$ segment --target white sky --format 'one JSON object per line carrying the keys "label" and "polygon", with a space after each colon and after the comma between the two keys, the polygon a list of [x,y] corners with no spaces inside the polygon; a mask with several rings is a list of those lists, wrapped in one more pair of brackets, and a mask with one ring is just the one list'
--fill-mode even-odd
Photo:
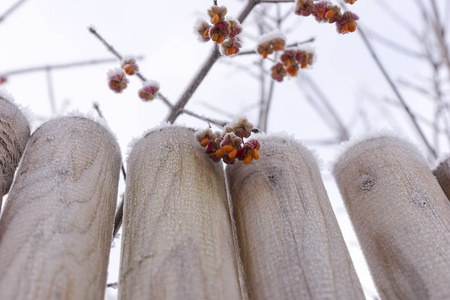
{"label": "white sky", "polygon": [[[204,16],[212,1],[149,1],[85,0],[69,1],[47,0],[29,0],[0,24],[0,73],[23,68],[114,57],[86,29],[92,24],[120,53],[146,56],[139,64],[144,75],[161,83],[161,92],[174,103],[211,49],[212,43],[200,44],[193,34],[193,26],[198,16]],[[304,18],[291,14],[283,28],[289,28],[288,43],[297,42],[313,37],[317,40],[304,47],[314,50],[317,58],[312,68],[300,71],[313,79],[354,134],[360,134],[367,130],[362,121],[352,122],[356,116],[367,115],[366,122],[370,128],[391,128],[419,144],[419,140],[404,112],[391,105],[382,104],[385,98],[395,99],[393,95],[358,34],[338,35],[334,25],[316,23],[312,17]],[[120,65],[111,63],[51,72],[53,91],[58,113],[63,114],[75,109],[93,115],[92,102],[97,101],[118,141],[125,159],[129,142],[163,121],[167,113],[166,108],[159,99],[147,104],[136,96],[141,83],[137,78],[130,78],[131,83],[124,93],[118,95],[109,90],[106,83],[106,71]],[[304,80],[300,77],[276,84],[272,108],[269,117],[269,132],[286,132],[301,140],[324,161],[322,173],[329,195],[367,297],[373,297],[376,292],[371,282],[338,192],[326,165],[335,159],[337,144],[322,146],[310,141],[329,140],[336,136],[306,101],[305,93],[312,95]],[[256,124],[260,89],[259,81],[238,68],[230,67],[229,62],[241,64],[254,73],[259,71],[254,65],[257,56],[250,55],[245,57],[226,58],[215,65],[186,108],[219,119],[230,119],[224,112],[232,115],[245,113]],[[10,76],[4,86],[20,105],[27,106],[34,116],[33,130],[52,115],[46,71]],[[381,1],[359,1],[350,8],[360,16],[360,25],[415,51],[421,52],[420,44],[395,22],[387,9],[380,6]],[[404,78],[419,84],[426,84],[430,77],[430,68],[418,59],[403,55],[372,40],[376,50],[394,80]],[[420,32],[424,30],[419,13],[409,1],[390,0],[392,11],[399,13]],[[432,102],[406,88],[400,90],[414,111],[419,111],[432,121],[434,108]],[[244,22],[243,50],[255,49],[255,13]],[[108,282],[116,281],[118,272],[119,246],[112,251]],[[230,16],[237,16],[246,2],[235,1],[219,1],[219,5],[226,5]],[[206,127],[206,123],[183,115],[177,122],[196,127]],[[13,4],[16,0],[1,0],[0,15]],[[282,15],[293,8],[293,3],[279,4]],[[444,7],[446,0],[440,0],[442,17],[448,15],[448,7]],[[107,288],[107,297],[114,299],[115,291]],[[440,152],[448,152],[448,144],[444,143]],[[274,13],[275,5],[266,5]],[[205,103],[216,108],[207,108]],[[69,105],[63,110],[65,101]],[[448,97],[448,84],[445,91]]]}

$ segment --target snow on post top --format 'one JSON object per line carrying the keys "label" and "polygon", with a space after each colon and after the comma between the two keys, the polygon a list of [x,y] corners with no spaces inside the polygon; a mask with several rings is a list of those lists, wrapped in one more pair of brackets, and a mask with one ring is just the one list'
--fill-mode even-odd
{"label": "snow on post top", "polygon": [[410,150],[419,156],[423,157],[421,147],[415,144],[408,138],[390,129],[383,128],[370,131],[353,137],[348,141],[341,143],[336,154],[336,157],[333,163],[330,164],[330,172],[335,174],[338,163],[344,159],[344,157],[349,150],[360,143],[372,140],[384,138],[388,138],[395,139],[406,144],[410,144]]}

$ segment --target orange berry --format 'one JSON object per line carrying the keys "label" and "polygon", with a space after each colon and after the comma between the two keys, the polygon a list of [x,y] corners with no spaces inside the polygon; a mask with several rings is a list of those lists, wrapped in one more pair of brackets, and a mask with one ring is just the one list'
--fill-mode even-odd
{"label": "orange berry", "polygon": [[214,33],[211,37],[211,38],[213,41],[217,41],[219,37],[217,33]]}
{"label": "orange berry", "polygon": [[222,36],[218,37],[218,39],[216,41],[217,44],[221,44],[225,39],[225,36]]}
{"label": "orange berry", "polygon": [[215,153],[216,157],[220,158],[224,155],[224,151],[221,147],[221,149],[218,149]]}
{"label": "orange berry", "polygon": [[244,159],[243,161],[245,165],[246,163],[246,165],[250,163],[252,159],[252,155],[247,155]]}
{"label": "orange berry", "polygon": [[219,15],[217,14],[215,14],[212,19],[213,20],[211,20],[213,24],[217,24],[219,20]]}
{"label": "orange berry", "polygon": [[233,150],[233,146],[231,145],[225,145],[222,149],[227,152],[231,152]]}
{"label": "orange berry", "polygon": [[357,26],[356,27],[356,22],[352,20],[348,23],[348,29],[350,32],[354,32],[355,31]]}
{"label": "orange berry", "polygon": [[209,140],[208,138],[204,138],[201,142],[200,145],[204,147],[208,144]]}
{"label": "orange berry", "polygon": [[357,1],[355,0],[349,0],[348,3],[352,5]]}
{"label": "orange berry", "polygon": [[252,152],[252,156],[256,161],[259,157],[259,151],[255,149],[254,148]]}
{"label": "orange berry", "polygon": [[229,154],[228,156],[230,159],[234,159],[236,157],[237,153],[237,149],[233,149]]}
{"label": "orange berry", "polygon": [[296,76],[297,72],[297,71],[293,66],[289,66],[286,70],[292,77]]}
{"label": "orange berry", "polygon": [[301,67],[302,69],[307,67],[308,65],[308,63],[304,62],[306,63],[301,64]]}
{"label": "orange berry", "polygon": [[317,12],[318,15],[321,16],[323,15],[323,9],[318,9]]}
{"label": "orange berry", "polygon": [[203,34],[205,38],[209,38],[209,28],[205,30]]}
{"label": "orange berry", "polygon": [[284,66],[286,67],[290,66],[291,62],[290,59],[286,59],[284,62]]}
{"label": "orange berry", "polygon": [[262,55],[263,59],[267,58],[268,54],[268,53],[265,49],[262,53]]}
{"label": "orange berry", "polygon": [[327,11],[326,15],[325,13],[325,18],[329,20],[329,19],[333,18],[333,17],[335,13],[333,10],[329,10],[331,11]]}
{"label": "orange berry", "polygon": [[227,49],[226,53],[229,55],[232,55],[236,53],[236,47],[230,47],[232,48]]}
{"label": "orange berry", "polygon": [[279,51],[283,50],[284,46],[283,48],[283,45],[279,44],[275,44],[273,47],[275,51]]}
{"label": "orange berry", "polygon": [[341,33],[345,33],[349,32],[349,26],[350,25],[347,24],[343,25],[343,26],[341,30]]}

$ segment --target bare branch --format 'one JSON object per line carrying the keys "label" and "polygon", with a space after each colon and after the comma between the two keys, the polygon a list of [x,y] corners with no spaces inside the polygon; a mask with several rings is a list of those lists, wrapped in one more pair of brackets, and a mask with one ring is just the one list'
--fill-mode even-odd
{"label": "bare branch", "polygon": [[51,111],[51,113],[53,116],[56,112],[56,106],[54,94],[53,81],[51,73],[51,70],[47,69],[46,72],[47,81],[47,85],[49,96],[50,105]]}
{"label": "bare branch", "polygon": [[385,37],[385,36],[374,31],[366,28],[366,30],[373,38],[373,39],[390,48],[403,54],[411,56],[411,57],[423,59],[425,55],[419,52],[412,50]]}
{"label": "bare branch", "polygon": [[344,124],[332,105],[330,100],[323,93],[319,87],[311,77],[306,74],[303,74],[303,78],[307,81],[308,85],[312,90],[318,97],[318,98],[322,103],[328,113],[332,118],[334,121],[336,125],[339,137],[341,141],[344,141],[349,139],[349,135],[347,130]]}
{"label": "bare branch", "polygon": [[227,123],[229,123],[230,122],[221,121],[203,116],[188,110],[184,109],[183,108],[182,113],[192,116],[196,118],[204,121],[210,123],[214,124],[220,127],[225,127]]}
{"label": "bare branch", "polygon": [[[9,77],[15,75],[34,72],[38,72],[50,70],[51,71],[60,69],[64,69],[77,67],[81,67],[93,65],[98,64],[103,64],[116,62],[118,60],[109,58],[107,59],[95,59],[83,61],[74,62],[58,64],[38,66],[14,70],[7,71],[0,74],[0,76]],[[137,59],[142,59],[144,56],[138,56]]]}
{"label": "bare branch", "polygon": [[[285,48],[297,47],[303,44],[310,43],[315,41],[315,39],[316,38],[312,37],[308,39],[303,41],[297,42],[292,43],[287,45]],[[242,51],[238,53],[239,54],[232,57],[239,57],[245,55],[253,54],[257,54],[258,53],[254,50],[245,50],[247,51]]]}
{"label": "bare branch", "polygon": [[8,16],[14,11],[21,5],[28,0],[19,0],[5,12],[0,16],[0,23],[5,20],[7,16]]}
{"label": "bare branch", "polygon": [[[401,105],[409,117],[420,137],[431,155],[435,158],[437,158],[437,153],[430,144],[428,140],[423,132],[416,119],[416,117],[411,111],[408,105],[401,94],[382,63],[381,62],[373,47],[371,43],[367,37],[363,29],[359,25],[358,31],[364,43],[381,72],[399,101]],[[344,7],[346,5],[342,3]]]}

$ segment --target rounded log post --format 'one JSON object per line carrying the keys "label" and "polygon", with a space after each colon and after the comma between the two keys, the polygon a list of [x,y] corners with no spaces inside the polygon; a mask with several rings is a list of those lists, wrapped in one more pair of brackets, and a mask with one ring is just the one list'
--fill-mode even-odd
{"label": "rounded log post", "polygon": [[439,165],[433,172],[433,173],[438,181],[438,182],[448,199],[450,200],[450,158],[445,159],[447,160],[442,161]]}
{"label": "rounded log post", "polygon": [[30,135],[30,128],[27,120],[19,109],[14,104],[0,96],[0,209],[2,205],[2,197],[7,194],[13,181],[15,171]]}
{"label": "rounded log post", "polygon": [[128,164],[124,211],[121,265],[119,281],[119,299],[196,299],[241,299],[236,260],[233,243],[222,164],[211,161],[194,137],[194,131],[183,127],[166,127],[151,132],[137,142],[129,155]]}
{"label": "rounded log post", "polygon": [[94,299],[103,299],[106,283],[106,275],[111,241],[121,159],[118,144],[107,130],[93,121],[78,117],[66,117],[52,120],[44,124],[34,132],[29,141],[0,221],[0,295],[2,300],[23,299],[35,300],[46,299]]}
{"label": "rounded log post", "polygon": [[364,299],[364,295],[324,187],[316,161],[310,152],[296,142],[275,137],[267,137],[261,140],[260,159],[247,165],[240,163],[227,166],[226,170],[229,181],[238,238],[248,291],[249,299],[287,299]]}
{"label": "rounded log post", "polygon": [[336,179],[372,274],[382,299],[450,299],[450,256],[450,206],[448,201],[421,155],[412,145],[393,137],[380,137],[363,141],[348,149],[338,160],[334,170]]}

